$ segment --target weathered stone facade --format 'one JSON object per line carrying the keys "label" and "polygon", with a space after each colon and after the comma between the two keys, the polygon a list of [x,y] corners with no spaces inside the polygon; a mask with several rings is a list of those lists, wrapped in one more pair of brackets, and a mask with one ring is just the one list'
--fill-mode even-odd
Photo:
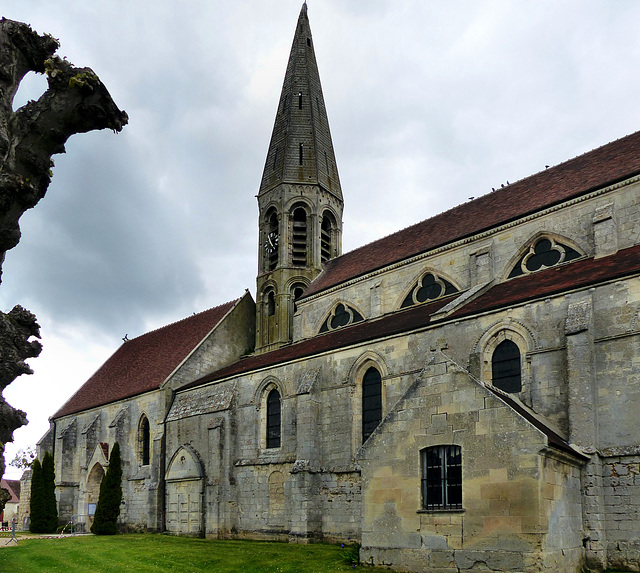
{"label": "weathered stone facade", "polygon": [[[292,105],[301,112],[277,118],[259,198],[260,256],[257,305],[248,296],[215,314],[191,350],[145,391],[86,406],[93,379],[57,415],[39,448],[54,450],[61,519],[88,525],[95,492],[114,441],[120,442],[124,467],[123,528],[196,536],[361,542],[361,559],[401,570],[439,573],[475,570],[522,572],[601,570],[608,566],[640,569],[640,427],[636,411],[640,396],[640,134],[635,134],[340,257],[341,224],[321,226],[323,209],[341,214],[342,200],[337,174],[330,187],[327,178],[335,163],[316,75],[292,95],[290,82],[298,55],[308,63],[313,46],[303,6],[278,113]],[[161,361],[173,337],[168,334],[155,345],[135,343]],[[138,348],[128,341],[105,366],[116,382],[121,353]],[[303,129],[322,123],[319,140]],[[288,136],[285,160],[275,151]],[[304,203],[308,219],[291,211]],[[306,294],[293,293],[300,280],[305,283]],[[328,244],[335,249],[322,267]]]}

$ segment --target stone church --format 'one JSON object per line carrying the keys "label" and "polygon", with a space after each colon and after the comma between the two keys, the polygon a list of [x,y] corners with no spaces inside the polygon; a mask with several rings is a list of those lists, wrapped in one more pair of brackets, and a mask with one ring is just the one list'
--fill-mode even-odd
{"label": "stone church", "polygon": [[236,299],[128,341],[51,417],[51,427],[38,446],[54,453],[60,518],[88,529],[113,443],[120,443],[124,467],[121,521],[123,530],[164,531],[180,535],[310,541],[359,540],[362,561],[410,571],[578,572],[586,566],[598,571],[608,566],[637,570],[640,565],[640,224],[640,131],[471,201],[346,254],[341,253],[343,199],[305,4],[299,17],[258,194],[259,262],[255,303],[248,291]]}

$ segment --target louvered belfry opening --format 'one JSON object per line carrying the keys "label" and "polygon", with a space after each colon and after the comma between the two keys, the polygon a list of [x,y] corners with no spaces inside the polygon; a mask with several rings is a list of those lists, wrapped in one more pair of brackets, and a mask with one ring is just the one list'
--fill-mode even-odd
{"label": "louvered belfry opening", "polygon": [[323,217],[321,227],[321,262],[323,263],[328,261],[332,255],[332,240],[333,226],[331,218],[327,213]]}
{"label": "louvered belfry opening", "polygon": [[304,208],[298,206],[293,213],[293,227],[292,250],[292,262],[294,266],[307,266],[307,214]]}

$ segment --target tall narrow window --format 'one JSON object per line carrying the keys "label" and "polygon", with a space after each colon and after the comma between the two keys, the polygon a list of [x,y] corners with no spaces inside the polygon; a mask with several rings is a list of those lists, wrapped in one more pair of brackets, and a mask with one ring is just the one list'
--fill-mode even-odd
{"label": "tall narrow window", "polygon": [[272,210],[268,216],[268,224],[267,235],[265,239],[265,255],[267,263],[267,270],[271,271],[277,267],[279,258],[279,231],[278,216],[276,211]]}
{"label": "tall narrow window", "polygon": [[304,208],[298,206],[293,213],[293,230],[292,253],[292,263],[296,266],[307,266],[307,214]]}
{"label": "tall narrow window", "polygon": [[305,289],[305,285],[301,284],[296,284],[291,288],[291,292],[293,304],[293,313],[297,312],[297,302],[299,298],[303,295]]}
{"label": "tall narrow window", "polygon": [[492,358],[492,384],[505,392],[512,393],[520,392],[522,388],[521,371],[521,357],[519,348],[512,340],[504,340],[495,349]]}
{"label": "tall narrow window", "polygon": [[301,142],[299,145],[299,165],[303,165],[303,145]]}
{"label": "tall narrow window", "polygon": [[382,382],[380,372],[375,368],[371,366],[366,372],[363,378],[362,385],[362,442],[366,441],[382,420]]}
{"label": "tall narrow window", "polygon": [[274,316],[275,314],[276,307],[275,300],[275,294],[273,290],[269,290],[267,293],[266,299],[267,309],[267,315],[270,316]]}
{"label": "tall narrow window", "polygon": [[139,429],[139,441],[140,463],[144,466],[149,465],[150,461],[150,427],[149,422],[146,416],[143,416],[140,422]]}
{"label": "tall narrow window", "polygon": [[298,97],[298,105],[299,109],[302,109],[302,92],[299,92]]}
{"label": "tall narrow window", "polygon": [[321,225],[321,260],[323,263],[328,261],[333,256],[333,234],[335,226],[332,218],[328,213],[324,213]]}
{"label": "tall narrow window", "polygon": [[266,443],[266,448],[276,448],[280,447],[281,441],[281,401],[279,392],[275,389],[272,389],[267,398]]}
{"label": "tall narrow window", "polygon": [[462,468],[461,447],[452,445],[442,445],[427,448],[421,451],[422,475],[422,509],[429,510],[462,509]]}

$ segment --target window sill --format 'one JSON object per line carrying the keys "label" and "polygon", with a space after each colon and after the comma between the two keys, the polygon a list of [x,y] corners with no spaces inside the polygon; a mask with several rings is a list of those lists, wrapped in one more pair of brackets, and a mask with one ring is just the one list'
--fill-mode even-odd
{"label": "window sill", "polygon": [[423,509],[417,510],[417,514],[439,514],[444,513],[449,514],[453,513],[458,514],[464,513],[467,511],[463,508],[459,509],[457,508],[453,508],[449,509],[445,508],[440,508],[438,509]]}

